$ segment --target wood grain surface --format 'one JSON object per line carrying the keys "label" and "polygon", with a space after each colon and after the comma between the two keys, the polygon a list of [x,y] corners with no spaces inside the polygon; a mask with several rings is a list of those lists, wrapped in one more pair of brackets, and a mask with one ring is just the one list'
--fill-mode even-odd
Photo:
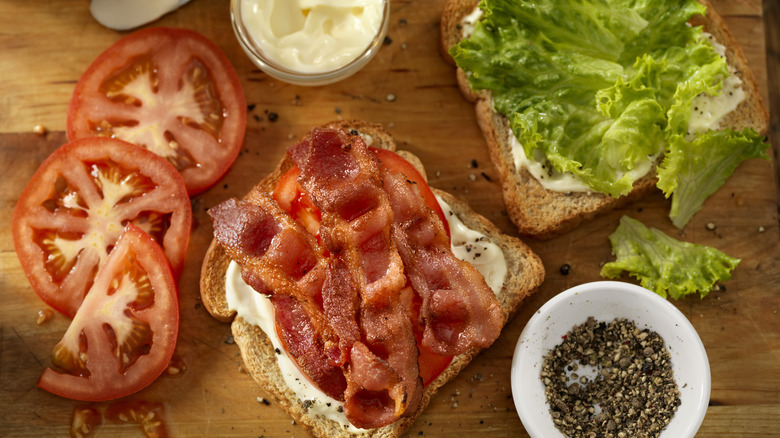
{"label": "wood grain surface", "polygon": [[[211,236],[211,225],[205,210],[226,198],[240,196],[274,167],[286,147],[311,127],[338,118],[356,118],[383,123],[403,147],[417,154],[426,166],[431,184],[468,200],[472,207],[510,234],[516,234],[504,211],[496,173],[491,165],[470,104],[458,92],[453,68],[444,61],[438,50],[439,17],[444,0],[393,0],[388,41],[368,67],[343,82],[319,88],[296,87],[275,81],[256,69],[243,54],[231,31],[228,1],[196,0],[153,24],[194,29],[210,38],[226,53],[241,77],[248,104],[252,104],[243,152],[228,175],[216,187],[192,199],[194,222],[190,247],[180,284],[181,326],[176,355],[187,367],[178,377],[164,376],[129,399],[163,403],[165,424],[172,436],[301,437],[306,434],[277,407],[258,402],[265,394],[244,371],[228,325],[212,319],[200,304],[198,286],[200,265]],[[410,430],[407,436],[528,436],[515,411],[508,377],[515,342],[528,319],[544,302],[568,287],[599,279],[600,264],[612,260],[607,238],[625,213],[683,240],[712,246],[742,260],[731,280],[703,300],[693,297],[673,303],[693,322],[708,352],[712,371],[712,400],[699,437],[780,437],[780,236],[775,160],[746,161],[692,220],[682,235],[667,219],[670,204],[659,192],[597,219],[569,233],[549,241],[526,240],[542,258],[548,273],[543,285],[506,328],[498,341],[441,391]],[[70,95],[80,74],[101,51],[125,34],[101,27],[90,17],[88,0],[52,0],[45,2],[0,0],[0,16],[4,17],[0,38],[0,218],[0,408],[0,436],[68,436],[74,408],[86,405],[57,397],[38,389],[35,383],[70,321],[59,314],[43,325],[36,324],[37,312],[46,308],[29,286],[16,257],[10,233],[10,217],[17,198],[42,159],[67,140],[63,134]],[[778,0],[720,0],[712,1],[730,26],[757,78],[765,102],[773,95],[773,141],[778,135]],[[140,426],[106,421],[96,436],[144,436]],[[46,135],[32,134],[36,124],[47,127]],[[775,28],[765,34],[764,13]],[[568,276],[559,271],[564,263],[572,266]],[[103,410],[108,403],[87,405]],[[274,123],[267,116],[272,112],[279,115]]]}

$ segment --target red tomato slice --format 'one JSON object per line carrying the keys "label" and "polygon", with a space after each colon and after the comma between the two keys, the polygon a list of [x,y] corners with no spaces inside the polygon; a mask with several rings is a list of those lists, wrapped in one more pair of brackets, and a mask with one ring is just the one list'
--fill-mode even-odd
{"label": "red tomato slice", "polygon": [[297,181],[300,174],[300,170],[294,166],[285,173],[280,179],[272,195],[281,208],[287,212],[311,234],[319,238],[319,230],[321,219],[321,213]]}
{"label": "red tomato slice", "polygon": [[[423,382],[424,386],[427,386],[432,382],[447,368],[452,361],[453,356],[445,356],[434,352],[424,346],[422,342],[424,329],[420,323],[420,308],[423,301],[418,294],[413,292],[408,292],[411,297],[411,304],[407,304],[410,308],[411,319],[413,323],[413,328],[419,355],[418,356],[418,363],[420,376]],[[411,285],[407,289],[412,290]]]}
{"label": "red tomato slice", "polygon": [[238,76],[229,61],[217,46],[198,33],[186,29],[150,28],[127,35],[102,53],[81,76],[75,88],[68,114],[67,132],[69,140],[96,135],[118,138],[142,146],[167,159],[181,172],[190,195],[200,193],[215,184],[228,170],[238,156],[244,138],[246,122],[246,103]]}
{"label": "red tomato slice", "polygon": [[109,253],[127,223],[132,223],[146,231],[162,246],[176,277],[181,271],[189,239],[191,224],[191,207],[182,178],[167,161],[144,149],[119,140],[107,138],[88,138],[74,141],[59,148],[42,163],[21,195],[14,211],[12,229],[15,247],[23,269],[36,293],[49,305],[70,317],[75,314],[91,285],[99,267],[105,264]]}
{"label": "red tomato slice", "polygon": [[54,394],[73,399],[87,401],[105,401],[129,395],[148,385],[165,370],[172,356],[177,339],[179,320],[178,297],[175,281],[163,252],[150,236],[134,225],[128,224],[105,263],[97,273],[94,283],[62,339],[54,348],[51,359],[52,364],[43,371],[38,383],[39,387]]}

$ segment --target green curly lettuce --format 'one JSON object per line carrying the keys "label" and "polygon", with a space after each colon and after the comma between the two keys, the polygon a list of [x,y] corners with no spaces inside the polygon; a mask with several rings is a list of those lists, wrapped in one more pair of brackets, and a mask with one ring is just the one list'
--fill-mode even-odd
{"label": "green curly lettuce", "polygon": [[730,279],[732,270],[739,264],[740,259],[733,258],[711,247],[676,240],[657,229],[647,227],[640,222],[627,216],[623,216],[618,227],[609,237],[616,260],[602,265],[601,276],[609,278],[618,278],[623,271],[640,280],[642,286],[664,297],[670,296],[675,299],[680,299],[687,295],[697,293],[704,298],[716,283]]}
{"label": "green curly lettuce", "polygon": [[672,196],[672,204],[669,216],[677,228],[683,228],[694,214],[699,211],[707,198],[721,187],[742,161],[752,158],[769,158],[766,152],[767,146],[760,135],[749,129],[739,133],[728,130],[715,132],[711,135],[699,137],[690,142],[679,136],[673,137],[663,161],[658,170],[658,187],[662,189],[667,197]]}

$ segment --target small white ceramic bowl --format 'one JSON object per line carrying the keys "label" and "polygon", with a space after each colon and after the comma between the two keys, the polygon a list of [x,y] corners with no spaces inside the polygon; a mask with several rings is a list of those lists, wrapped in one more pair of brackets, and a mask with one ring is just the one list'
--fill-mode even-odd
{"label": "small white ceramic bowl", "polygon": [[670,302],[649,290],[629,283],[610,281],[601,281],[576,286],[557,295],[544,304],[531,318],[522,332],[515,349],[511,369],[511,385],[515,405],[522,422],[531,437],[547,438],[564,436],[554,425],[545,394],[544,385],[540,377],[544,354],[562,342],[562,337],[575,326],[584,323],[590,315],[598,321],[609,323],[616,318],[625,318],[633,321],[639,329],[647,328],[659,334],[664,340],[671,357],[674,377],[680,391],[681,404],[668,425],[661,433],[660,438],[679,438],[694,437],[702,422],[708,408],[711,385],[710,367],[705,349],[697,333],[686,317]]}
{"label": "small white ceramic bowl", "polygon": [[237,39],[245,53],[256,66],[272,77],[291,84],[307,86],[319,86],[333,83],[348,78],[364,67],[376,54],[383,45],[390,18],[390,0],[382,0],[383,16],[378,31],[363,53],[349,63],[337,69],[318,73],[305,73],[289,69],[268,58],[252,38],[249,31],[245,26],[241,17],[241,0],[231,0],[231,20],[233,29]]}

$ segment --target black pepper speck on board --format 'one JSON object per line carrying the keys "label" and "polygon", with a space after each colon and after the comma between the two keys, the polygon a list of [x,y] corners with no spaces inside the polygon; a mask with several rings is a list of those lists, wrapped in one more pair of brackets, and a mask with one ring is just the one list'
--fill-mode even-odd
{"label": "black pepper speck on board", "polygon": [[277,113],[273,112],[269,112],[268,115],[268,117],[269,121],[274,122],[275,122],[278,120],[279,116]]}
{"label": "black pepper speck on board", "polygon": [[571,269],[570,265],[568,264],[562,264],[560,268],[560,273],[563,275],[567,275],[570,273]]}

